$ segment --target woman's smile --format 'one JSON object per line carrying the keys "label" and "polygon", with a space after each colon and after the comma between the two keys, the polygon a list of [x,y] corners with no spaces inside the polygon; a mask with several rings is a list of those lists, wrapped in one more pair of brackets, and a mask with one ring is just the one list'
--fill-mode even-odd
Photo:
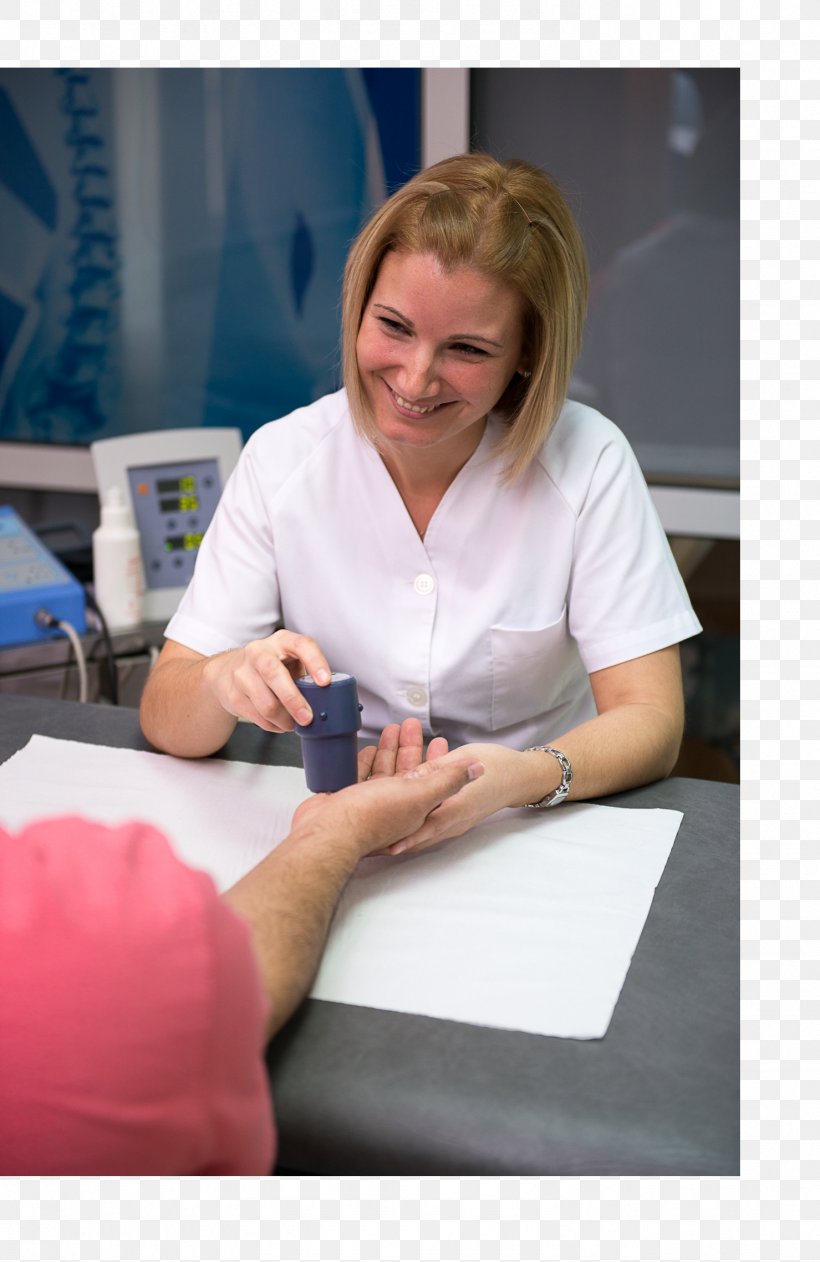
{"label": "woman's smile", "polygon": [[391,388],[385,380],[384,384],[398,411],[403,414],[408,414],[415,417],[425,417],[439,411],[448,404],[443,402],[416,403],[404,398]]}

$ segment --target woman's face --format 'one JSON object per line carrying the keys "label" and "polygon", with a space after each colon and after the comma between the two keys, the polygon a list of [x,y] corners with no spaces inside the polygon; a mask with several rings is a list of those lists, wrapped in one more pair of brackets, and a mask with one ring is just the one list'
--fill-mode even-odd
{"label": "woman's face", "polygon": [[447,272],[433,255],[392,251],[384,257],[357,338],[357,361],[379,432],[389,447],[432,448],[455,453],[477,446],[487,414],[499,400],[516,371],[522,369],[523,324],[520,299],[509,286],[466,266]]}

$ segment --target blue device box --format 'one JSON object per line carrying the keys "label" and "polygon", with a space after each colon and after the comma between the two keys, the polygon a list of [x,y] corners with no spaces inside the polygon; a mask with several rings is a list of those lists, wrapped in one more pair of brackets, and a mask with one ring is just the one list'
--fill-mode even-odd
{"label": "blue device box", "polygon": [[28,643],[53,637],[61,633],[55,629],[38,627],[34,617],[39,610],[45,610],[56,619],[70,623],[79,634],[86,631],[85,595],[81,584],[68,572],[9,506],[0,506],[0,646]]}

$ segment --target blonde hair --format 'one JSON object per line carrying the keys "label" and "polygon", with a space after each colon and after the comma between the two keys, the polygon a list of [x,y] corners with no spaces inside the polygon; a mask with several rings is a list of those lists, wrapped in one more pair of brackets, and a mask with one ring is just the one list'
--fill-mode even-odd
{"label": "blonde hair", "polygon": [[486,154],[472,153],[446,159],[418,173],[379,208],[353,243],[346,263],[342,297],[342,341],[343,373],[354,424],[372,442],[378,433],[357,363],[356,342],[363,315],[384,256],[392,250],[432,254],[446,270],[467,266],[507,283],[521,298],[524,324],[524,358],[531,376],[515,375],[493,411],[509,426],[501,451],[508,461],[505,476],[512,481],[524,472],[549,434],[563,404],[580,347],[587,301],[588,271],[584,248],[576,223],[557,185],[540,169],[517,159],[503,163]]}

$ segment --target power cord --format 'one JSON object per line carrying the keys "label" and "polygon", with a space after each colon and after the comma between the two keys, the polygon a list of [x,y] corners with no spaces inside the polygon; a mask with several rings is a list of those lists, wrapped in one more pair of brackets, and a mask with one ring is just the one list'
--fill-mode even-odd
{"label": "power cord", "polygon": [[118,679],[112,641],[106,620],[91,590],[86,586],[85,595],[87,607],[97,622],[105,644],[107,665],[109,678],[111,702],[115,706],[119,705],[118,694]]}
{"label": "power cord", "polygon": [[50,629],[57,629],[67,636],[72,646],[79,675],[79,695],[78,700],[82,703],[86,703],[88,694],[87,669],[80,639],[74,627],[66,621],[57,619],[47,609],[39,609],[35,615],[34,620],[38,627]]}

